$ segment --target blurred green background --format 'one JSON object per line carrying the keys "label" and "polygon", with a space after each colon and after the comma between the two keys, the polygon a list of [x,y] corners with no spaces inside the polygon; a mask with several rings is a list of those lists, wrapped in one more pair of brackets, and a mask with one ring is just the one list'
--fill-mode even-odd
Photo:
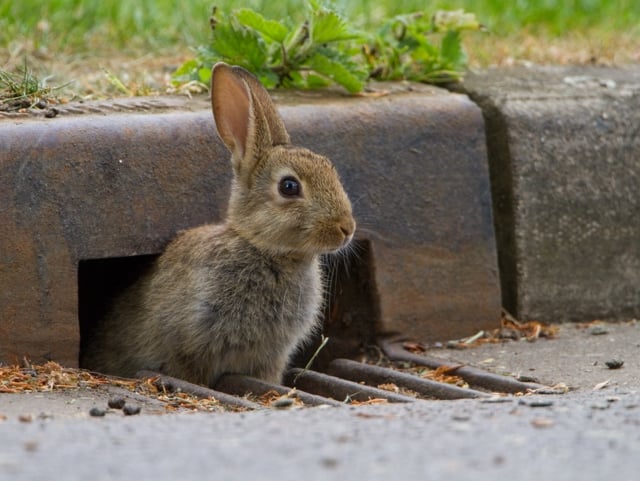
{"label": "blurred green background", "polygon": [[[288,16],[298,20],[304,16],[306,2],[302,0],[194,0],[178,1],[156,0],[0,0],[0,74],[22,76],[26,68],[36,76],[38,86],[64,86],[55,94],[69,98],[103,98],[107,96],[151,95],[174,92],[170,74],[182,64],[195,56],[195,48],[209,43],[211,35],[209,19],[213,5],[226,12],[235,8],[250,7],[269,18],[281,19]],[[640,0],[334,0],[331,4],[344,14],[354,28],[372,32],[387,19],[398,14],[422,11],[429,15],[440,9],[451,10],[460,8],[473,13],[486,28],[485,32],[465,32],[462,40],[468,54],[470,67],[505,66],[529,62],[541,64],[613,64],[640,63]]]}
{"label": "blurred green background", "polygon": [[[292,0],[256,0],[234,1],[189,0],[185,1],[152,0],[0,0],[0,48],[9,48],[17,43],[32,42],[34,47],[43,49],[80,52],[89,52],[102,49],[147,49],[158,50],[200,45],[208,41],[208,18],[213,4],[224,10],[247,6],[273,18],[301,15],[304,2]],[[358,27],[365,29],[377,25],[387,16],[421,10],[431,13],[438,9],[454,9],[461,8],[474,13],[494,36],[508,37],[525,31],[532,35],[562,36],[576,30],[605,36],[618,33],[640,36],[640,0],[431,0],[335,0],[334,4]]]}

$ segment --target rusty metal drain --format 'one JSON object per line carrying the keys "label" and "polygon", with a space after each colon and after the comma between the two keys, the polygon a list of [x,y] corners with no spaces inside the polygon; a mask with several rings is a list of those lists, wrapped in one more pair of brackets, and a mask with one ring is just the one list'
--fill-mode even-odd
{"label": "rusty metal drain", "polygon": [[170,391],[180,391],[201,398],[207,398],[212,397],[222,404],[231,407],[246,409],[261,409],[260,405],[246,399],[215,390],[156,372],[144,370],[138,372],[136,376],[139,378],[155,378],[158,385]]}
{"label": "rusty metal drain", "polygon": [[456,399],[486,397],[485,393],[448,384],[424,379],[414,375],[396,371],[392,369],[361,363],[346,359],[336,359],[330,363],[328,372],[332,375],[358,382],[364,382],[369,385],[380,385],[389,384],[408,389],[423,397],[433,399]]}
{"label": "rusty metal drain", "polygon": [[[201,397],[214,397],[222,404],[236,408],[251,409],[263,409],[263,405],[246,399],[246,395],[262,396],[272,392],[283,396],[292,395],[292,388],[295,388],[295,397],[308,407],[321,405],[340,406],[353,402],[360,403],[381,400],[392,403],[409,403],[435,399],[446,400],[490,397],[490,393],[501,393],[510,394],[531,392],[546,387],[539,384],[522,382],[511,378],[486,372],[467,366],[458,366],[445,360],[427,357],[407,351],[401,340],[382,340],[379,345],[390,361],[405,362],[434,369],[445,366],[451,372],[465,380],[472,388],[466,388],[427,379],[395,369],[339,358],[330,362],[325,372],[293,368],[286,372],[283,385],[272,384],[252,377],[230,374],[223,376],[216,384],[214,390],[155,372],[141,371],[138,377],[155,377],[157,383],[170,390],[177,390]],[[385,385],[394,390],[381,389]]]}
{"label": "rusty metal drain", "polygon": [[381,340],[380,345],[383,351],[391,361],[408,362],[433,369],[445,366],[452,366],[451,372],[465,380],[469,385],[489,391],[494,392],[515,394],[516,393],[524,393],[534,390],[547,387],[540,384],[519,381],[512,378],[491,373],[472,367],[463,365],[458,367],[450,361],[421,355],[410,352],[405,349],[401,340],[395,339]]}
{"label": "rusty metal drain", "polygon": [[[270,392],[277,392],[278,394],[285,395],[291,391],[291,388],[281,385],[273,384],[251,377],[239,375],[228,374],[223,376],[216,384],[216,389],[226,393],[241,396],[249,394],[260,396]],[[296,390],[295,396],[307,406],[330,405],[337,406],[342,405],[342,403],[330,398],[325,397],[299,390]]]}
{"label": "rusty metal drain", "polygon": [[353,401],[360,402],[366,402],[372,399],[381,399],[391,402],[413,402],[417,400],[412,397],[399,394],[345,379],[314,371],[307,371],[297,368],[288,371],[285,376],[285,384],[292,386],[324,396],[349,402]]}

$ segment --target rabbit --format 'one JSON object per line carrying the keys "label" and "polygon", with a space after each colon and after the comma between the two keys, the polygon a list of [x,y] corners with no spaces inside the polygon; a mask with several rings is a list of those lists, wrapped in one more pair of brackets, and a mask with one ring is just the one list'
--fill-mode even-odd
{"label": "rabbit", "polygon": [[81,366],[90,370],[128,377],[143,369],[157,371],[192,382],[213,387],[222,374],[229,373],[249,375],[273,383],[279,383],[292,353],[319,327],[324,285],[320,264],[321,255],[345,250],[353,237],[356,225],[349,200],[334,166],[327,158],[291,144],[288,133],[267,91],[253,75],[242,68],[220,62],[213,67],[211,82],[212,109],[219,137],[230,151],[233,177],[225,223],[200,226],[179,233],[144,275],[119,297],[81,355]]}

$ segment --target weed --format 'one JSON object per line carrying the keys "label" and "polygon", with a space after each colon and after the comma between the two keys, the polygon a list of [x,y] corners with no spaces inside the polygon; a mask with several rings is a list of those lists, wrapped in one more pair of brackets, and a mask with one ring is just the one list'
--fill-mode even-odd
{"label": "weed", "polygon": [[46,85],[48,78],[40,78],[34,74],[25,61],[22,67],[13,72],[4,69],[0,69],[0,110],[9,111],[35,107],[44,108],[50,101],[54,100],[54,92],[66,85],[50,87]]}

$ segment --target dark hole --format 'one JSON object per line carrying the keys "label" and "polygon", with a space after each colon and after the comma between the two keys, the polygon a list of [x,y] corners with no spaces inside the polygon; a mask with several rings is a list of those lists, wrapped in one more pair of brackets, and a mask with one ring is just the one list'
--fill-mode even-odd
{"label": "dark hole", "polygon": [[[323,334],[331,339],[312,364],[315,369],[322,369],[333,359],[337,357],[355,358],[369,345],[375,341],[376,325],[380,317],[380,310],[374,276],[373,258],[369,241],[355,240],[350,255],[334,256],[324,262],[327,282],[327,299],[325,303]],[[157,255],[144,255],[131,257],[84,260],[80,262],[78,275],[79,317],[81,341],[80,346],[80,359],[95,329],[104,318],[113,299],[129,287],[150,268]],[[302,367],[307,363],[321,342],[320,334],[294,357],[293,364]]]}
{"label": "dark hole", "polygon": [[84,260],[80,261],[78,269],[78,290],[80,335],[81,339],[80,346],[80,359],[82,359],[82,354],[97,325],[103,320],[113,299],[129,287],[150,268],[157,255],[142,255],[129,257]]}

